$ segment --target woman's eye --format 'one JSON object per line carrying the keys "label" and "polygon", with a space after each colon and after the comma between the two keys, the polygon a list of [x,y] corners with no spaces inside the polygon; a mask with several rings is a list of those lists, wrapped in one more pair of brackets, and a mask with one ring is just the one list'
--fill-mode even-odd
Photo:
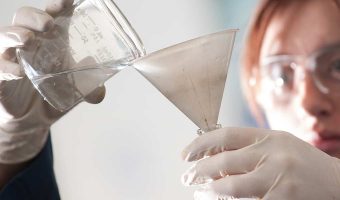
{"label": "woman's eye", "polygon": [[272,79],[277,87],[284,87],[288,89],[290,89],[293,87],[294,77],[294,70],[289,66],[291,65],[283,65],[279,64],[281,65],[274,65],[272,69],[271,74]]}
{"label": "woman's eye", "polygon": [[322,81],[326,82],[334,80],[339,81],[340,81],[340,49],[336,49],[336,50],[329,51],[321,55],[316,58],[316,65],[317,65],[315,73]]}
{"label": "woman's eye", "polygon": [[338,80],[340,80],[340,58],[332,62],[330,67],[330,71],[332,78],[334,78]]}

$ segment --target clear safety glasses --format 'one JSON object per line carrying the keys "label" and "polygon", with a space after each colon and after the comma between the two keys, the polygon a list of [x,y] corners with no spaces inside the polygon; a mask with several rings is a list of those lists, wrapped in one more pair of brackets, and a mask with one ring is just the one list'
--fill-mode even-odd
{"label": "clear safety glasses", "polygon": [[297,84],[305,78],[306,73],[311,73],[316,86],[323,94],[340,96],[340,43],[323,48],[307,56],[297,55],[279,55],[267,57],[261,61],[261,67],[260,67],[262,83],[261,87],[272,95],[277,100],[286,100],[297,91]]}

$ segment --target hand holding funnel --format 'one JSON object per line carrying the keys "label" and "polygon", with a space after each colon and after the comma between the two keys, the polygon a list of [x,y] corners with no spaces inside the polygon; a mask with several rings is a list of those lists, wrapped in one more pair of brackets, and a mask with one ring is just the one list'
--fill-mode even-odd
{"label": "hand holding funnel", "polygon": [[215,33],[192,40],[164,49],[148,55],[140,59],[135,60],[133,64],[135,68],[178,108],[200,128],[200,132],[208,132],[218,128],[218,117],[222,99],[226,80],[228,72],[228,68],[236,32],[238,30],[227,30],[221,32]]}

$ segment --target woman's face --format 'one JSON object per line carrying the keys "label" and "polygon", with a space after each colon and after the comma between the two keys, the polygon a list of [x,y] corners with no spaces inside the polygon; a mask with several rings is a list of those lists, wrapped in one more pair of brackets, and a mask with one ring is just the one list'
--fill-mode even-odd
{"label": "woman's face", "polygon": [[[262,107],[272,129],[284,130],[289,132],[324,151],[329,154],[340,158],[340,90],[335,92],[329,92],[327,88],[314,81],[313,73],[309,69],[312,65],[316,63],[316,74],[324,74],[326,81],[332,80],[332,84],[337,84],[330,75],[340,79],[340,52],[329,55],[319,59],[315,53],[329,46],[340,44],[340,10],[332,0],[314,0],[312,1],[303,1],[303,3],[293,3],[286,10],[276,14],[270,23],[265,35],[260,55],[260,63],[272,62],[270,58],[279,63],[268,65],[270,73],[281,78],[273,82],[268,82],[264,74],[261,79],[262,88],[258,93],[258,102]],[[274,92],[273,85],[281,86],[287,82],[290,83],[284,88],[278,89]],[[331,74],[327,67],[332,64],[322,64],[332,62],[334,67]],[[277,55],[290,55],[280,57]],[[288,72],[282,76],[283,71]],[[297,58],[291,55],[299,55]]]}

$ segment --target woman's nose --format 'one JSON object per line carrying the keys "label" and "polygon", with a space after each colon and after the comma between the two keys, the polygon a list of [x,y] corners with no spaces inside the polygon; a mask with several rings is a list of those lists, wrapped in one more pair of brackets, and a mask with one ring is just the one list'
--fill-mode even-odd
{"label": "woman's nose", "polygon": [[309,114],[318,118],[330,116],[332,112],[332,103],[330,97],[326,94],[320,91],[320,90],[316,85],[315,81],[310,73],[306,73],[303,80],[299,81],[298,82],[298,91],[297,98],[299,106],[300,106]]}

